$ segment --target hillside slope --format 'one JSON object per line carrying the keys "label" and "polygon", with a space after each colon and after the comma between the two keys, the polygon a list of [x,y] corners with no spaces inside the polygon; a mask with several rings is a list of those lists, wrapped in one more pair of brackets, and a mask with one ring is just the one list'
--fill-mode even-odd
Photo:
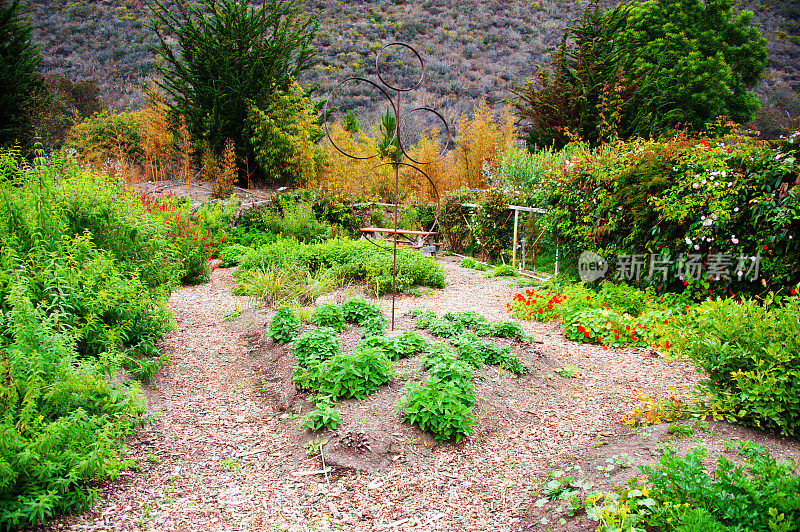
{"label": "hillside slope", "polygon": [[[306,84],[319,84],[323,93],[339,80],[354,74],[374,74],[374,55],[381,45],[396,40],[412,43],[427,60],[427,76],[424,88],[413,93],[414,102],[443,109],[448,120],[473,107],[475,100],[485,95],[491,103],[502,99],[532,75],[536,64],[543,64],[559,42],[564,28],[582,12],[588,1],[547,0],[533,1],[507,0],[428,0],[423,2],[375,0],[366,1],[307,0],[307,11],[318,14],[318,65],[300,80]],[[28,5],[36,41],[41,45],[45,58],[42,68],[45,72],[62,74],[76,80],[92,80],[100,86],[104,104],[113,109],[136,108],[142,104],[142,89],[155,73],[152,47],[156,41],[146,25],[146,9],[140,0],[90,0],[65,3],[51,0],[42,0]],[[786,106],[800,95],[800,9],[793,0],[747,1],[742,6],[755,11],[755,19],[769,43],[770,63],[758,91],[768,105]],[[368,98],[353,98],[346,106],[369,105]]]}

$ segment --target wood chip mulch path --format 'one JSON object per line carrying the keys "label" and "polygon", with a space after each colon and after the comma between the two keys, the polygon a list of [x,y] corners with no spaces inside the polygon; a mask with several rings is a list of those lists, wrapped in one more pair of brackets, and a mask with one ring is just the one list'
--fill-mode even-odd
{"label": "wood chip mulch path", "polygon": [[[238,531],[261,530],[316,531],[337,530],[502,531],[523,529],[536,482],[553,466],[567,463],[571,454],[595,442],[628,431],[617,419],[630,408],[635,387],[655,397],[667,396],[669,387],[692,386],[699,377],[690,364],[664,359],[641,349],[607,350],[566,340],[555,323],[522,322],[527,333],[534,335],[537,355],[537,372],[519,381],[517,388],[481,400],[475,435],[460,444],[436,445],[417,450],[411,445],[385,470],[376,472],[334,471],[328,476],[312,473],[321,469],[320,457],[308,457],[298,450],[296,422],[281,418],[281,412],[264,397],[257,357],[248,347],[245,332],[256,320],[266,321],[272,310],[255,308],[247,299],[231,295],[232,270],[216,270],[209,283],[176,291],[169,300],[177,328],[162,340],[160,348],[169,354],[170,364],[144,389],[151,410],[159,414],[155,423],[137,432],[129,442],[130,455],[141,467],[103,485],[102,493],[93,509],[49,523],[43,530],[201,530]],[[398,316],[413,308],[430,308],[437,312],[475,310],[494,321],[508,318],[504,305],[520,290],[504,278],[490,278],[446,260],[447,286],[444,290],[424,290],[422,296],[397,298]],[[576,379],[559,378],[546,369],[570,364],[579,369]],[[245,309],[235,321],[225,318],[238,309]],[[391,309],[391,301],[381,300],[382,308]]]}

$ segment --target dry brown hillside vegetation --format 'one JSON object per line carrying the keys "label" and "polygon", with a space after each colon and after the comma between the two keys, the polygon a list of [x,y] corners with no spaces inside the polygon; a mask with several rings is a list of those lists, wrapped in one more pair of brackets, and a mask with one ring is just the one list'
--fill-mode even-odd
{"label": "dry brown hillside vegetation", "polygon": [[[470,110],[482,95],[491,103],[501,100],[533,74],[536,64],[544,64],[560,40],[564,28],[581,13],[589,2],[554,0],[527,1],[429,0],[423,2],[310,0],[305,3],[308,11],[319,13],[319,28],[316,41],[319,53],[317,66],[303,74],[303,84],[319,84],[323,93],[337,81],[351,75],[373,74],[375,54],[381,45],[399,39],[416,46],[428,62],[428,76],[423,90],[416,91],[413,97],[418,104],[437,106],[449,118]],[[146,27],[147,15],[144,3],[139,0],[118,0],[63,2],[43,0],[27,5],[35,28],[34,36],[45,57],[42,68],[45,72],[64,75],[74,80],[92,80],[100,86],[103,103],[111,109],[138,108],[144,103],[143,86],[156,74],[151,46],[156,43],[152,32]],[[800,33],[797,3],[790,0],[739,1],[739,6],[755,12],[754,20],[768,41],[769,63],[759,90],[765,108],[779,112],[797,100],[800,93]],[[355,97],[347,105],[355,108],[372,102]],[[609,6],[620,2],[601,2]]]}

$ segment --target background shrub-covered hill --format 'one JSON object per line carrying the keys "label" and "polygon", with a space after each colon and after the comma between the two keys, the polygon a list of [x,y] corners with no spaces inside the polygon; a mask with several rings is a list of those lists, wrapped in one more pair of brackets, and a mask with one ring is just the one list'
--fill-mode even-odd
{"label": "background shrub-covered hill", "polygon": [[[510,91],[530,77],[536,64],[543,64],[559,42],[564,28],[582,13],[588,2],[555,0],[526,1],[428,0],[423,2],[307,0],[306,7],[311,12],[320,12],[317,40],[319,64],[300,79],[305,84],[319,83],[323,91],[347,75],[372,73],[374,57],[381,44],[400,39],[416,46],[429,63],[426,87],[413,95],[419,104],[434,105],[445,111],[448,119],[472,108],[475,101],[484,95],[492,102],[510,96]],[[146,25],[145,5],[139,0],[117,0],[62,2],[43,0],[28,5],[35,36],[44,53],[43,71],[79,80],[90,79],[100,85],[102,101],[111,109],[138,108],[144,102],[142,89],[155,72],[151,47],[156,41]],[[798,114],[800,87],[800,7],[792,0],[746,0],[739,5],[756,13],[754,19],[767,39],[770,60],[759,90],[765,115]],[[620,3],[604,1],[604,6]]]}

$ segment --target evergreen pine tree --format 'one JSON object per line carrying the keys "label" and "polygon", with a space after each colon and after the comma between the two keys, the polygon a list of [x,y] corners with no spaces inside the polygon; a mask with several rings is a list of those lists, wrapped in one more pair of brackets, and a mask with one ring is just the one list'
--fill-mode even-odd
{"label": "evergreen pine tree", "polygon": [[[246,125],[249,108],[268,109],[275,91],[289,92],[292,79],[313,64],[314,52],[311,44],[317,27],[315,18],[306,14],[297,4],[296,0],[267,0],[262,4],[251,5],[247,0],[205,0],[201,2],[174,0],[169,7],[159,0],[150,0],[151,18],[149,26],[156,32],[160,43],[157,51],[163,60],[159,70],[163,78],[161,86],[172,99],[174,109],[184,117],[195,148],[200,153],[206,145],[215,156],[221,152],[227,139],[234,141],[237,158],[245,162],[251,170],[259,167]],[[177,40],[177,48],[170,43],[173,38]]]}
{"label": "evergreen pine tree", "polygon": [[38,88],[40,82],[34,72],[42,61],[38,48],[31,43],[31,29],[21,14],[18,0],[0,0],[0,147],[22,143],[26,139],[21,138],[26,119],[25,107],[34,90]]}

